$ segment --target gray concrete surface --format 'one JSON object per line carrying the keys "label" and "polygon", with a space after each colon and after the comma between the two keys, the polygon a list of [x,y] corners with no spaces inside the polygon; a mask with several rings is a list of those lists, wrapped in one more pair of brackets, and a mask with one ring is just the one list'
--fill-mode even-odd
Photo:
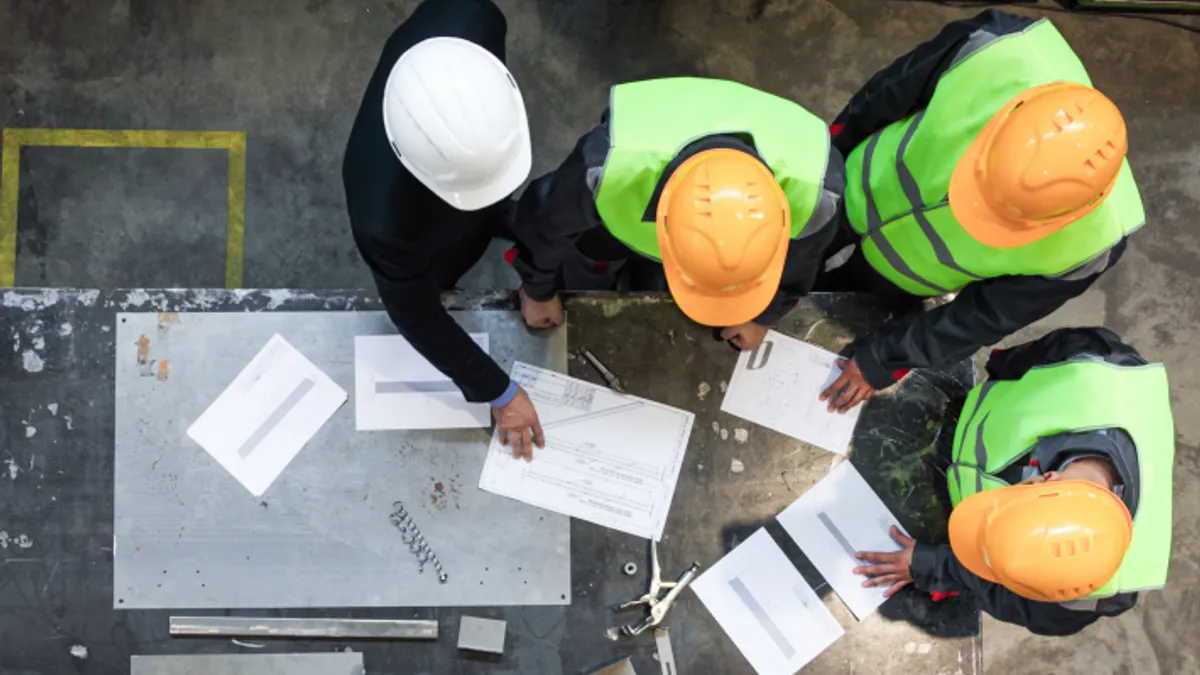
{"label": "gray concrete surface", "polygon": [[[366,286],[371,282],[348,237],[340,180],[340,156],[360,95],[388,32],[416,6],[416,0],[192,1],[94,0],[88,2],[0,0],[0,122],[3,126],[245,130],[248,140],[245,285],[268,287]],[[1149,225],[1135,237],[1123,262],[1085,296],[1009,342],[1035,336],[1051,325],[1106,324],[1170,368],[1177,426],[1175,546],[1168,590],[1145,595],[1136,610],[1068,639],[1044,640],[992,621],[984,626],[987,673],[1200,673],[1200,524],[1200,354],[1193,346],[1200,320],[1200,237],[1194,226],[1200,214],[1200,35],[1150,22],[1055,13],[1050,15],[1081,55],[1097,85],[1120,105],[1129,124],[1132,163],[1146,201]],[[552,168],[598,115],[613,82],[652,76],[698,74],[736,79],[787,96],[829,120],[870,74],[950,21],[977,10],[888,0],[498,0],[510,20],[510,64],[525,93],[535,139],[535,173]],[[75,151],[31,150],[22,156],[18,272],[19,285],[64,285],[84,279],[99,285],[211,286],[220,279],[220,251],[211,238],[224,230],[224,210],[208,206],[224,185],[224,172],[203,159],[181,158],[174,164],[130,150],[72,162]],[[464,285],[474,288],[514,284],[512,273],[500,264],[498,246]]]}

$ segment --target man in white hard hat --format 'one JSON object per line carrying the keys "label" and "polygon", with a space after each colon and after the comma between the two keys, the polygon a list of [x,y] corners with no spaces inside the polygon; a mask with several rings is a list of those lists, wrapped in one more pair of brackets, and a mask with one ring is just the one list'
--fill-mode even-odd
{"label": "man in white hard hat", "polygon": [[510,195],[525,181],[531,166],[530,136],[522,96],[504,63],[506,18],[490,0],[430,0],[422,4],[389,38],[365,93],[348,142],[343,165],[343,179],[354,238],[361,255],[372,270],[383,304],[398,330],[430,363],[453,380],[468,401],[490,403],[502,442],[511,440],[514,455],[532,459],[533,445],[543,446],[543,435],[532,401],[446,311],[439,298],[481,257],[492,237],[504,225]]}

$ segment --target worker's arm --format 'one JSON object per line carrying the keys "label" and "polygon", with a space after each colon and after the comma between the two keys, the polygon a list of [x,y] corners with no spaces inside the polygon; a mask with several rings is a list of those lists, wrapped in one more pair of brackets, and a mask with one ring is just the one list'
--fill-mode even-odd
{"label": "worker's arm", "polygon": [[440,290],[429,268],[434,252],[385,240],[356,232],[355,238],[361,253],[372,271],[385,309],[398,331],[421,355],[459,387],[468,401],[492,403],[493,407],[504,405],[512,400],[517,388],[500,366],[485,352],[449,314],[440,300]]}
{"label": "worker's arm", "polygon": [[955,63],[998,36],[1019,32],[1033,23],[1033,19],[989,9],[974,17],[949,23],[935,38],[920,45],[877,73],[856,93],[831,126],[835,132],[834,143],[846,155],[877,131],[894,122],[904,119],[929,105],[939,78]]}
{"label": "worker's arm", "polygon": [[520,197],[513,227],[518,243],[519,253],[512,263],[522,280],[522,288],[527,296],[536,301],[543,302],[553,299],[563,287],[562,266],[575,253],[576,243],[581,234],[593,228],[605,227],[595,207],[594,190],[601,174],[609,148],[608,125],[603,123],[581,138],[575,147],[558,169],[533,181]]}
{"label": "worker's arm", "polygon": [[990,356],[986,367],[989,380],[1018,380],[1030,369],[1039,366],[1060,363],[1084,356],[1098,358],[1117,365],[1128,366],[1144,365],[1147,361],[1131,346],[1126,344],[1114,333],[1103,327],[1059,328],[1034,341],[1008,349],[994,351]]}
{"label": "worker's arm", "polygon": [[954,555],[949,545],[934,545],[917,543],[914,549],[910,568],[913,584],[917,589],[928,592],[949,592],[968,593],[976,598],[984,611],[996,619],[1022,626],[1037,634],[1051,636],[1062,636],[1077,633],[1103,616],[1112,616],[1124,612],[1136,603],[1136,594],[1127,594],[1101,600],[1094,610],[1069,609],[1057,603],[1038,602],[1021,597],[1003,586],[980,578],[961,565]]}
{"label": "worker's arm", "polygon": [[1069,300],[1080,295],[1090,287],[1100,275],[1118,261],[1125,249],[1126,240],[1122,239],[1113,248],[1078,270],[1056,278],[1033,276],[1007,276],[975,282],[962,289],[953,300],[939,307],[914,315],[891,330],[853,347],[853,358],[864,379],[874,389],[886,388],[895,382],[893,372],[915,367],[934,368],[950,364],[969,357],[982,347],[995,343],[1007,336],[1049,315]]}

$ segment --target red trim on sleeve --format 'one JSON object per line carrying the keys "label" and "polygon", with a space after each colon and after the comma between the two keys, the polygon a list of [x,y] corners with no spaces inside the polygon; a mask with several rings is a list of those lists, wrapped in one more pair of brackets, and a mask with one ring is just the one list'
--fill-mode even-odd
{"label": "red trim on sleeve", "polygon": [[518,249],[514,247],[506,251],[503,256],[506,263],[511,266],[513,265],[515,260],[519,253]]}
{"label": "red trim on sleeve", "polygon": [[845,125],[842,123],[835,123],[830,125],[829,130],[831,136],[836,136],[840,134],[844,129]]}
{"label": "red trim on sleeve", "polygon": [[892,377],[897,381],[901,379],[910,372],[911,368],[903,368],[892,372]]}
{"label": "red trim on sleeve", "polygon": [[933,602],[940,602],[949,598],[957,597],[959,593],[954,591],[944,592],[939,592],[933,591],[931,595]]}

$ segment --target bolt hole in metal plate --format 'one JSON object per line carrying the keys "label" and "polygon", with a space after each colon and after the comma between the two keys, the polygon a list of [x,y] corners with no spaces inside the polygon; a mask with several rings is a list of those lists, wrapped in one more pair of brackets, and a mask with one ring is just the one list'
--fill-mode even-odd
{"label": "bolt hole in metal plate", "polygon": [[[565,517],[476,489],[491,432],[486,429],[356,432],[354,409],[354,336],[395,333],[383,312],[267,312],[263,313],[181,313],[164,323],[157,313],[122,313],[117,324],[116,374],[114,604],[122,608],[252,608],[401,606],[562,605],[570,594],[569,520]],[[255,498],[186,434],[186,430],[276,332],[351,395],[260,498]],[[565,329],[531,335],[516,311],[451,312],[469,332],[489,333],[491,353],[506,371],[515,359],[563,372],[566,366]],[[403,502],[420,535],[437,556],[441,571],[428,559],[423,570],[390,517],[395,500]],[[148,338],[148,359],[170,359],[169,377],[145,377],[138,367],[140,337]]]}

